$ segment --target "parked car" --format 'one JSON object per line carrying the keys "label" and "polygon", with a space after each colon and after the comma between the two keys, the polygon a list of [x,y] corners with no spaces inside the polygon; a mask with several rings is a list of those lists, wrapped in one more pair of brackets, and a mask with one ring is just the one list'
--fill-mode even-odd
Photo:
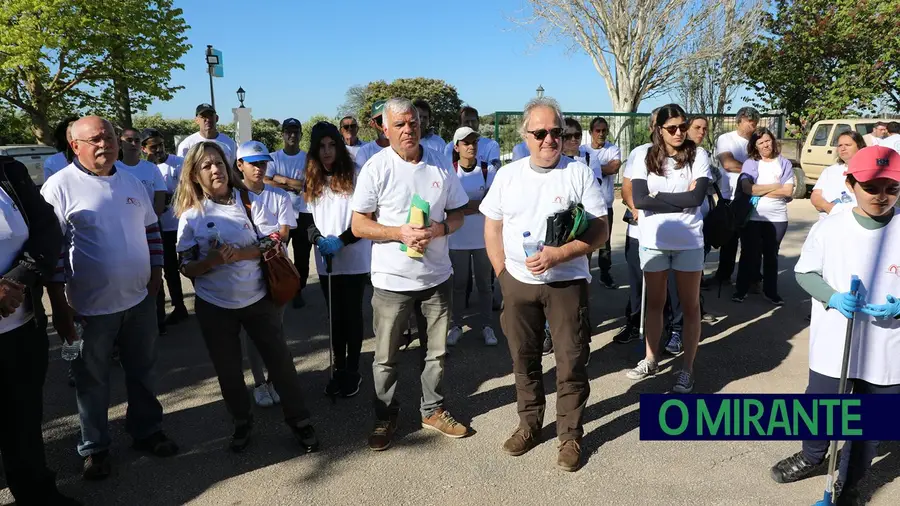
{"label": "parked car", "polygon": [[11,145],[7,146],[0,146],[0,155],[10,156],[23,163],[26,167],[35,184],[39,186],[43,183],[43,171],[44,161],[51,156],[57,153],[56,149],[50,146],[40,145]]}
{"label": "parked car", "polygon": [[834,164],[837,159],[836,148],[839,135],[852,130],[864,135],[871,133],[876,123],[880,121],[892,121],[885,119],[872,118],[860,119],[837,119],[820,121],[814,124],[800,150],[800,166],[807,180],[817,180],[824,169]]}

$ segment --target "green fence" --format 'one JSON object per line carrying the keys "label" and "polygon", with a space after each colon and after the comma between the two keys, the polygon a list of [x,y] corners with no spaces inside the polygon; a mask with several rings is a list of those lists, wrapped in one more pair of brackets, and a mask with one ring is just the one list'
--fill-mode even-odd
{"label": "green fence", "polygon": [[[564,112],[564,117],[570,117],[577,120],[581,124],[585,143],[590,141],[588,130],[591,120],[596,117],[604,117],[610,125],[609,141],[618,145],[624,159],[633,147],[648,143],[650,138],[649,123],[650,113],[572,112]],[[494,125],[482,125],[482,135],[489,135],[493,132],[492,136],[500,145],[501,159],[505,162],[511,161],[512,147],[522,141],[518,132],[522,119],[522,111],[499,111],[494,113]],[[705,115],[709,120],[709,132],[703,147],[712,155],[715,141],[718,136],[735,129],[735,114]],[[762,115],[759,124],[772,130],[779,138],[783,137],[785,124],[784,117],[780,115]]]}

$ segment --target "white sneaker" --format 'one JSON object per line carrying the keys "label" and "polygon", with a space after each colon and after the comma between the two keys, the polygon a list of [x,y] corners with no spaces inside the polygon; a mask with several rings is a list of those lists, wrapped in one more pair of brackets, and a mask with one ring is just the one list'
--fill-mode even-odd
{"label": "white sneaker", "polygon": [[265,383],[254,388],[253,393],[256,404],[261,407],[272,407],[274,404],[274,402]]}
{"label": "white sneaker", "polygon": [[462,335],[462,330],[460,326],[455,326],[450,329],[448,334],[446,344],[449,346],[455,346],[461,337]]}
{"label": "white sneaker", "polygon": [[498,340],[492,328],[488,326],[484,326],[482,332],[485,344],[485,345],[490,346],[495,346],[498,344]]}
{"label": "white sneaker", "polygon": [[266,385],[271,398],[276,405],[281,403],[281,400],[273,384],[274,383],[268,382]]}

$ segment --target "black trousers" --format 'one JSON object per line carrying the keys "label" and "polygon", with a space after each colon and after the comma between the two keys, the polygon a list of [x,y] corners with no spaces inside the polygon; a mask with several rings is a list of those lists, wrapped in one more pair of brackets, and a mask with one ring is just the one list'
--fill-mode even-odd
{"label": "black trousers", "polygon": [[719,249],[719,262],[716,274],[716,280],[725,281],[729,280],[734,272],[737,256],[738,249],[740,242],[741,231],[739,229],[730,240]]}
{"label": "black trousers", "polygon": [[[176,249],[177,231],[162,231],[164,258],[164,276],[165,284],[168,289],[170,299],[175,310],[186,310],[181,282],[181,277]],[[158,326],[163,327],[166,316],[165,309],[165,291],[161,286],[157,296],[157,312]]]}
{"label": "black trousers", "polygon": [[295,267],[296,267],[300,276],[301,284],[301,290],[306,287],[309,274],[309,267],[310,255],[312,244],[309,242],[307,229],[313,224],[312,213],[300,213],[298,219],[296,228],[290,230],[289,237],[289,242],[292,246]]}
{"label": "black trousers", "polygon": [[[364,329],[363,314],[363,302],[364,294],[367,284],[368,274],[357,274],[355,275],[332,275],[331,280],[331,297],[332,347],[334,354],[335,369],[348,372],[358,373]],[[319,280],[327,306],[329,296],[327,275],[320,275]]]}
{"label": "black trousers", "polygon": [[606,242],[603,247],[598,250],[598,266],[601,271],[601,275],[608,276],[612,265],[611,248],[611,241],[614,218],[613,208],[611,207],[607,209],[608,229],[609,234]]}
{"label": "black trousers", "polygon": [[[844,489],[851,489],[855,487],[865,474],[877,453],[879,441],[846,441],[841,452],[840,475],[844,484]],[[808,386],[805,393],[810,394],[837,394],[839,387],[839,378],[832,378],[810,370]],[[848,379],[847,388],[847,393],[862,394],[881,394],[896,395],[900,394],[900,385],[892,385],[886,386],[876,385],[857,379]],[[802,452],[807,459],[814,463],[822,462],[828,451],[831,441],[802,441]]]}
{"label": "black trousers", "polygon": [[738,268],[737,282],[735,288],[737,294],[747,294],[750,284],[759,279],[760,266],[762,265],[763,293],[771,298],[778,295],[777,281],[778,275],[778,255],[781,243],[787,230],[788,222],[775,222],[749,221],[741,231],[741,246],[742,250]]}
{"label": "black trousers", "polygon": [[0,403],[3,407],[3,413],[0,417],[0,449],[7,482],[17,504],[24,506],[49,504],[58,496],[54,473],[47,469],[42,436],[42,424],[43,406],[42,390],[48,365],[48,338],[45,328],[39,328],[33,319],[21,327],[0,335]]}

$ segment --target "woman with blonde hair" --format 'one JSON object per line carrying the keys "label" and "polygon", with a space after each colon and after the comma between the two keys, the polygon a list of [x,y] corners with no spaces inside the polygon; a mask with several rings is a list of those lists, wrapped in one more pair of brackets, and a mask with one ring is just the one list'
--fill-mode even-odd
{"label": "woman with blonde hair", "polygon": [[260,353],[281,399],[286,422],[306,453],[317,451],[319,444],[302,397],[299,379],[284,338],[281,309],[269,298],[260,262],[261,252],[281,245],[264,234],[274,232],[276,221],[260,202],[257,195],[246,190],[234,171],[227,165],[225,153],[215,142],[202,142],[192,147],[186,155],[176,193],[175,213],[180,218],[176,247],[182,274],[195,281],[195,311],[207,349],[217,374],[223,398],[235,425],[230,447],[235,452],[243,451],[249,442],[253,424],[250,399],[244,380],[240,331],[242,326]]}

